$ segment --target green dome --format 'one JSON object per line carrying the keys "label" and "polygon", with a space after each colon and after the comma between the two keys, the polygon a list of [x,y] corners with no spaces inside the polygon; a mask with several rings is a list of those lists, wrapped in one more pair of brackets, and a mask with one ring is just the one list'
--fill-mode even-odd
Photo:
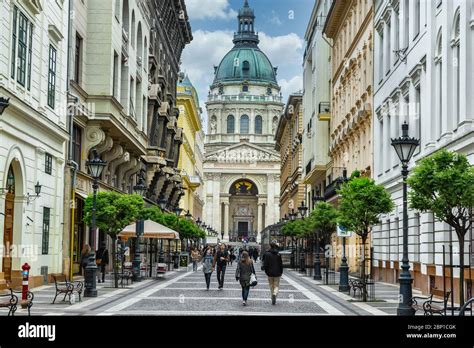
{"label": "green dome", "polygon": [[276,72],[267,56],[255,45],[250,47],[234,47],[222,60],[216,71],[214,84],[221,82],[232,81],[242,81],[246,80],[250,81],[267,82],[277,83],[276,78]]}

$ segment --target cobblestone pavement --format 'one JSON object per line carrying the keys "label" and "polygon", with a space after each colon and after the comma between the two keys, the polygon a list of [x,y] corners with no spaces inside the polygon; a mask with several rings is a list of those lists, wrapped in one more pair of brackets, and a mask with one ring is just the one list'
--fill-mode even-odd
{"label": "cobblestone pavement", "polygon": [[[93,298],[83,298],[80,303],[77,298],[73,305],[58,296],[55,305],[51,303],[55,295],[54,284],[32,289],[35,296],[32,315],[184,315],[272,315],[293,316],[336,315],[395,315],[398,296],[398,287],[387,284],[376,284],[376,302],[363,303],[344,293],[339,292],[336,285],[325,285],[295,271],[285,269],[281,282],[280,291],[276,305],[272,305],[267,279],[258,261],[255,266],[257,273],[258,285],[250,290],[247,307],[242,306],[241,289],[240,285],[235,279],[235,263],[227,267],[225,281],[223,290],[218,290],[216,272],[213,272],[210,291],[206,290],[204,277],[200,267],[197,272],[192,272],[190,267],[169,272],[162,278],[149,279],[117,288],[113,287],[111,278],[97,285],[99,297]],[[15,315],[27,315],[27,311],[19,308]],[[6,309],[0,311],[0,315],[7,315]]]}

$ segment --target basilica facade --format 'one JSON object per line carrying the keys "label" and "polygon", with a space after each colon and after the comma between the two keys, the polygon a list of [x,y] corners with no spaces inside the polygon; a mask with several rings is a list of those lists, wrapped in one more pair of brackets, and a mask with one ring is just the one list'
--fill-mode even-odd
{"label": "basilica facade", "polygon": [[238,29],[233,38],[234,47],[224,56],[219,66],[214,67],[214,80],[211,86],[206,104],[208,117],[204,164],[205,192],[204,221],[219,233],[219,238],[225,241],[239,241],[260,242],[260,231],[279,220],[280,154],[275,151],[275,134],[283,107],[282,98],[276,78],[277,68],[273,67],[269,59],[258,47],[259,39],[254,29],[255,14],[246,0],[243,7],[238,13]]}

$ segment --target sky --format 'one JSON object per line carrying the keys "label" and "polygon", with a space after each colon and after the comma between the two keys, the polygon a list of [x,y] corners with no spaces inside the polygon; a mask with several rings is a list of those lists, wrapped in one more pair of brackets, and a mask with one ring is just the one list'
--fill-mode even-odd
{"label": "sky", "polygon": [[[249,6],[255,10],[255,29],[259,35],[260,42],[259,47],[269,58],[273,65],[278,67],[277,80],[282,89],[283,96],[285,102],[289,94],[301,90],[303,86],[302,65],[305,46],[304,36],[315,0],[249,0]],[[205,106],[210,85],[214,77],[214,71],[213,66],[218,65],[227,52],[233,47],[232,41],[234,32],[237,31],[237,20],[238,10],[243,6],[244,0],[185,0],[194,40],[183,51],[181,70],[186,73],[197,90],[203,112],[202,119],[207,125],[207,117]]]}

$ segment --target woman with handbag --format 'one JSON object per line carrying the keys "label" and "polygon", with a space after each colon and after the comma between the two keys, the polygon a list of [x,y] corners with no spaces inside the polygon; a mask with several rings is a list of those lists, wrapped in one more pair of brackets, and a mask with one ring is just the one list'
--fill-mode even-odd
{"label": "woman with handbag", "polygon": [[84,277],[85,275],[85,268],[86,268],[89,261],[90,253],[91,249],[89,245],[87,244],[85,244],[82,250],[81,255],[80,261],[81,273]]}
{"label": "woman with handbag", "polygon": [[214,258],[211,247],[207,247],[204,252],[204,254],[202,258],[203,272],[204,272],[207,290],[209,290],[212,272],[214,271],[213,262],[214,262]]}
{"label": "woman with handbag", "polygon": [[251,285],[252,286],[257,285],[257,281],[254,267],[253,262],[249,255],[247,251],[243,251],[240,259],[237,264],[236,275],[235,274],[236,280],[240,282],[242,288],[242,292],[243,306],[247,306],[247,301]]}

